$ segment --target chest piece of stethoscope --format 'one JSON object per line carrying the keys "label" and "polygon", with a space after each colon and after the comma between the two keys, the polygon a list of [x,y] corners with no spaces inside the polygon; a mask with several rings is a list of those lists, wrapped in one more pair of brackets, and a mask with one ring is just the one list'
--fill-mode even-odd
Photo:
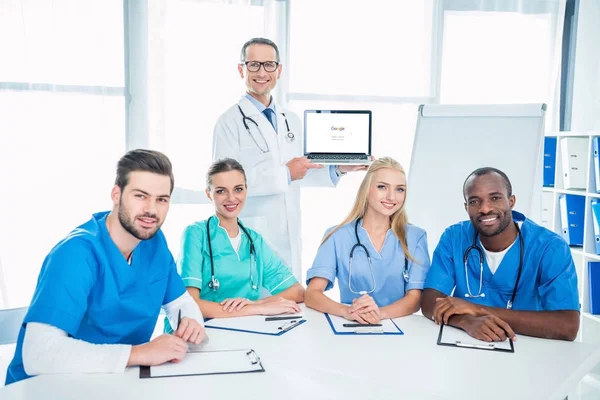
{"label": "chest piece of stethoscope", "polygon": [[208,288],[214,291],[218,291],[220,286],[220,283],[218,279],[214,277],[208,282]]}

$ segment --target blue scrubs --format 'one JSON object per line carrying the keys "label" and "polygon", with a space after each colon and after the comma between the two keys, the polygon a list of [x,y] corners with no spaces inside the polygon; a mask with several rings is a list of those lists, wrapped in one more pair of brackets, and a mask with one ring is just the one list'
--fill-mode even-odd
{"label": "blue scrubs", "polygon": [[49,324],[67,332],[71,337],[95,344],[122,344],[139,345],[149,341],[154,330],[161,306],[170,302],[184,294],[185,288],[177,272],[174,261],[161,230],[151,239],[141,241],[132,253],[130,266],[108,234],[106,223],[107,212],[93,215],[92,219],[74,230],[53,248],[44,261],[33,297],[19,334],[15,355],[7,371],[6,385],[27,378],[22,361],[22,348],[26,323],[33,322]]}
{"label": "blue scrubs", "polygon": [[[379,307],[387,306],[404,297],[406,291],[413,289],[422,289],[430,263],[426,234],[424,230],[410,224],[406,224],[406,234],[409,253],[417,262],[409,260],[408,266],[409,272],[409,279],[406,283],[403,276],[405,257],[404,252],[399,241],[391,229],[387,233],[382,249],[379,253],[372,244],[367,232],[362,226],[362,219],[358,227],[358,234],[360,241],[367,249],[370,254],[375,278],[376,288],[370,295]],[[312,266],[307,272],[307,286],[311,279],[317,277],[324,278],[329,281],[326,290],[331,289],[337,276],[340,292],[340,302],[344,304],[351,304],[352,300],[361,296],[352,292],[349,288],[349,258],[352,247],[357,243],[355,233],[355,220],[339,228],[325,243],[320,246]],[[352,289],[357,292],[362,291],[371,291],[374,285],[369,264],[364,251],[360,246],[354,250],[352,269]],[[330,228],[325,234],[329,232],[334,228]]]}
{"label": "blue scrubs", "polygon": [[[524,246],[522,271],[513,306],[513,310],[545,311],[558,310],[579,310],[579,305],[576,270],[569,247],[563,239],[555,233],[534,223],[522,214],[512,211],[513,219],[517,222],[522,221],[521,230]],[[426,280],[425,288],[435,289],[449,296],[455,287],[454,296],[485,306],[505,308],[512,295],[517,276],[520,257],[520,246],[518,241],[508,250],[494,274],[492,274],[484,257],[482,292],[486,297],[466,298],[467,288],[463,258],[464,252],[473,242],[475,231],[470,221],[464,221],[446,228],[434,253],[432,265]],[[479,290],[480,268],[478,253],[473,249],[468,256],[468,277],[471,293],[475,296]],[[480,240],[477,245],[482,246]]]}

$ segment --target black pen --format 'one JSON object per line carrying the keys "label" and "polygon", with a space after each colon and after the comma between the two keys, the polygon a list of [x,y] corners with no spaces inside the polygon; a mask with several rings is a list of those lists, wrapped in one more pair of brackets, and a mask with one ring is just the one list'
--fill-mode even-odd
{"label": "black pen", "polygon": [[343,327],[353,328],[358,327],[380,327],[383,325],[381,324],[368,324],[350,323],[347,323],[343,324]]}
{"label": "black pen", "polygon": [[178,316],[177,328],[178,330],[181,322],[181,309],[179,309]]}
{"label": "black pen", "polygon": [[276,316],[272,317],[267,317],[266,316],[265,321],[272,321],[287,320],[296,319],[300,319],[303,317],[301,316]]}

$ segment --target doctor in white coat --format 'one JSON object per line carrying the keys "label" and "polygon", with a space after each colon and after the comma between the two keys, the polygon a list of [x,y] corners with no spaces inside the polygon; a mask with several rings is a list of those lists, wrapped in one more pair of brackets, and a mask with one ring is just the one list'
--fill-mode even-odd
{"label": "doctor in white coat", "polygon": [[350,171],[365,170],[366,166],[323,166],[309,162],[304,155],[302,122],[298,116],[275,103],[271,95],[282,72],[278,48],[274,42],[263,38],[254,38],[245,43],[241,52],[241,61],[238,67],[240,75],[245,81],[247,92],[239,101],[220,116],[215,125],[213,141],[213,160],[229,157],[238,160],[246,171],[248,188],[246,204],[240,216],[247,226],[259,232],[284,263],[290,267],[297,279],[301,280],[301,222],[300,186],[313,186],[334,187],[342,175]]}

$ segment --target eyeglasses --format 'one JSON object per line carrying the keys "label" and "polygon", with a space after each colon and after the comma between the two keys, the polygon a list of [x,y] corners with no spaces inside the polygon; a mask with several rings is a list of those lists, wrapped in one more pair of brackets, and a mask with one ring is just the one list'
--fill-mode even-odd
{"label": "eyeglasses", "polygon": [[260,62],[256,61],[245,61],[244,63],[248,71],[253,72],[257,72],[259,71],[261,66],[263,66],[264,70],[267,72],[274,72],[277,68],[279,64],[279,62],[271,61]]}

